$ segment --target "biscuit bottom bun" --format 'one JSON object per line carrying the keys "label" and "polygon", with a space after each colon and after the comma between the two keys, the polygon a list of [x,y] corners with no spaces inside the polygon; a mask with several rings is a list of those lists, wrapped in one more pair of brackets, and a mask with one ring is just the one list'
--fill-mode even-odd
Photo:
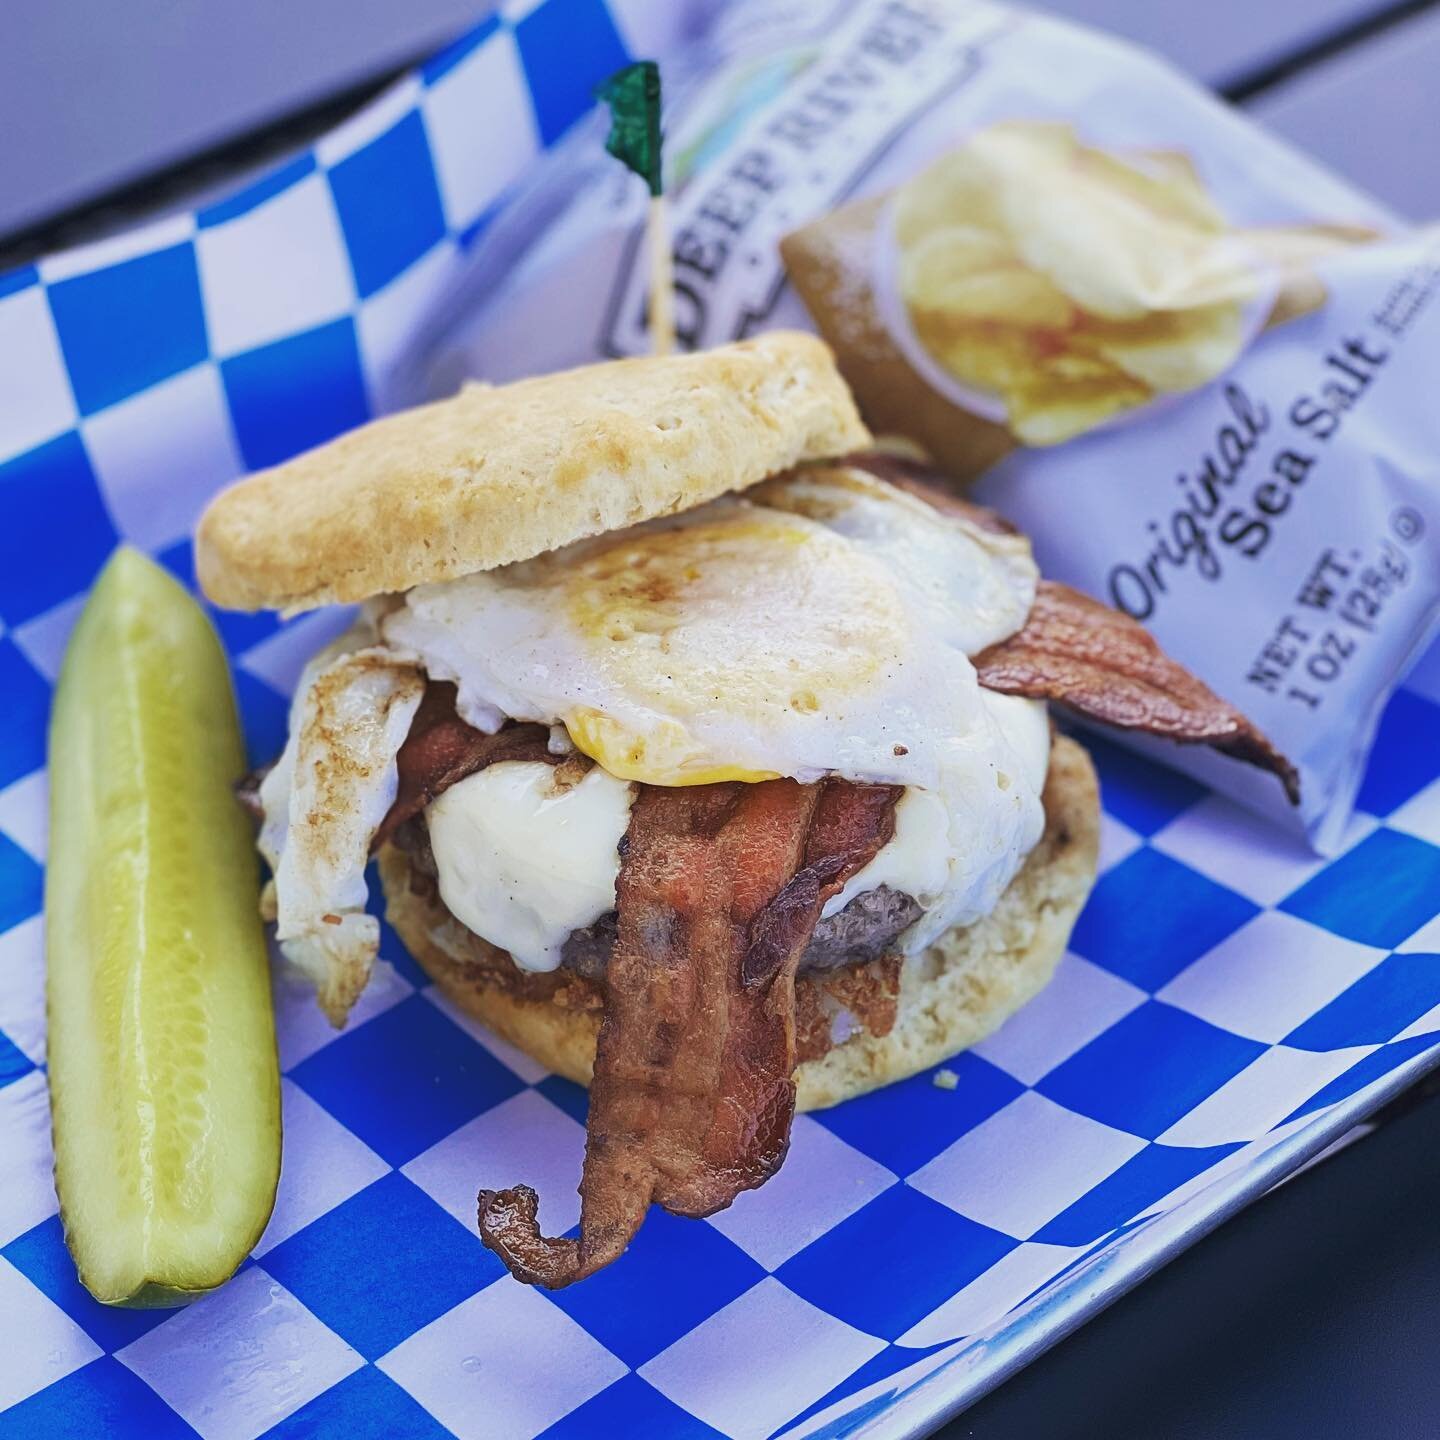
{"label": "biscuit bottom bun", "polygon": [[[1044,794],[1045,832],[991,914],[973,925],[948,931],[935,945],[904,960],[896,1019],[888,1033],[878,1036],[859,1030],[818,1057],[801,1062],[796,1072],[799,1110],[823,1108],[931,1067],[989,1035],[1050,980],[1096,875],[1099,817],[1098,786],[1088,754],[1070,738],[1055,736]],[[460,925],[438,901],[412,891],[410,862],[403,852],[387,843],[378,856],[389,922],[421,965],[454,1004],[554,1072],[584,1085],[590,1082],[601,1012],[546,998],[525,998],[493,979],[497,960],[509,958]],[[797,981],[797,1000],[812,980],[802,975]]]}

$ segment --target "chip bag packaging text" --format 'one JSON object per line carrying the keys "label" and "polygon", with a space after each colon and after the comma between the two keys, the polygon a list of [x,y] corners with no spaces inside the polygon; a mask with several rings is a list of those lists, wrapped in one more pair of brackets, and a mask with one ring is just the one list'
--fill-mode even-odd
{"label": "chip bag packaging text", "polygon": [[[1148,55],[1089,31],[979,0],[845,0],[832,6],[738,3],[724,12],[707,49],[669,77],[668,150],[678,340],[689,347],[716,344],[780,325],[813,325],[830,341],[873,429],[910,436],[1032,535],[1042,567],[1144,622],[1168,650],[1254,719],[1301,769],[1302,803],[1292,812],[1278,786],[1211,752],[1133,742],[1332,848],[1341,842],[1379,709],[1440,616],[1440,410],[1426,395],[1440,358],[1440,237],[1410,227]],[[464,285],[415,346],[396,403],[451,389],[463,378],[499,379],[647,350],[644,198],[617,180],[592,128],[560,148],[492,228]]]}

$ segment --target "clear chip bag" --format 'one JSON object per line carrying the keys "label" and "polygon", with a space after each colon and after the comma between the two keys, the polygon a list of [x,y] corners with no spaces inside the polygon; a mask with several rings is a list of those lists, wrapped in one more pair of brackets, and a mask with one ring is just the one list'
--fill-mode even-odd
{"label": "clear chip bag", "polygon": [[[1440,362],[1440,236],[1411,227],[1148,54],[1089,30],[981,0],[860,0],[787,6],[743,0],[725,10],[704,45],[667,68],[667,172],[678,338],[685,346],[709,346],[784,324],[816,327],[833,346],[873,430],[907,436],[1032,535],[1042,568],[1145,622],[1168,651],[1255,720],[1301,770],[1301,804],[1292,809],[1276,782],[1212,752],[1123,737],[1332,850],[1345,829],[1381,707],[1440,619],[1440,410],[1428,396]],[[525,191],[493,223],[458,294],[449,295],[402,368],[394,404],[447,392],[471,377],[492,381],[647,350],[644,189],[603,154],[598,119],[541,163]]]}

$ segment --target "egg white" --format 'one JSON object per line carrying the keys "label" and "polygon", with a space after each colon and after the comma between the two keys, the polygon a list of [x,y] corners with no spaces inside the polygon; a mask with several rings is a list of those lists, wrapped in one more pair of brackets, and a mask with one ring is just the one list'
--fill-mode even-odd
{"label": "egg white", "polygon": [[[986,695],[968,656],[1020,629],[1033,601],[1037,576],[1027,541],[980,531],[856,470],[825,466],[677,516],[603,536],[515,565],[413,590],[380,624],[386,643],[418,656],[431,676],[456,682],[460,715],[489,732],[509,718],[563,725],[574,743],[616,778],[665,785],[790,776],[807,783],[825,775],[902,785],[931,797],[923,845],[908,818],[892,847],[908,835],[925,913],[905,939],[909,949],[989,912],[1044,829],[1041,801],[1049,733],[1043,705]],[[872,869],[872,881],[907,888],[886,848]],[[901,808],[919,815],[923,803],[908,796]]]}

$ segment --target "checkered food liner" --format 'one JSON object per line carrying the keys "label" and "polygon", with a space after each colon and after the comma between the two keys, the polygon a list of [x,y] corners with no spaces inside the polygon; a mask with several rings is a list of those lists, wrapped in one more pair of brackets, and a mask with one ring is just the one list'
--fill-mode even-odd
{"label": "checkered food liner", "polygon": [[[191,582],[190,525],[219,485],[363,420],[406,333],[524,162],[586,107],[591,83],[635,50],[661,50],[679,11],[607,0],[544,0],[493,19],[305,153],[220,203],[0,277],[0,1152],[0,1436],[513,1436],[907,1435],[954,1407],[1440,1057],[1440,657],[1432,657],[1387,709],[1356,817],[1336,859],[1323,863],[1188,779],[1096,740],[1106,804],[1102,876],[1053,985],[986,1043],[952,1061],[953,1089],[925,1075],[796,1122],[790,1158],[776,1179],[705,1222],[652,1214],[626,1257],[586,1283],[552,1295],[511,1281],[472,1230],[476,1188],[532,1179],[550,1216],[575,1221],[586,1096],[448,1008],[388,932],[377,974],[344,1032],[332,1032],[301,982],[276,969],[286,1151],[276,1212],[251,1261],[218,1293],[178,1312],[105,1309],[79,1288],[55,1210],[44,1074],[42,875],[46,848],[45,720],[65,638],[92,575],[122,537]],[[294,621],[218,613],[254,758],[280,749],[288,693],[304,660],[345,618],[323,612]]]}

